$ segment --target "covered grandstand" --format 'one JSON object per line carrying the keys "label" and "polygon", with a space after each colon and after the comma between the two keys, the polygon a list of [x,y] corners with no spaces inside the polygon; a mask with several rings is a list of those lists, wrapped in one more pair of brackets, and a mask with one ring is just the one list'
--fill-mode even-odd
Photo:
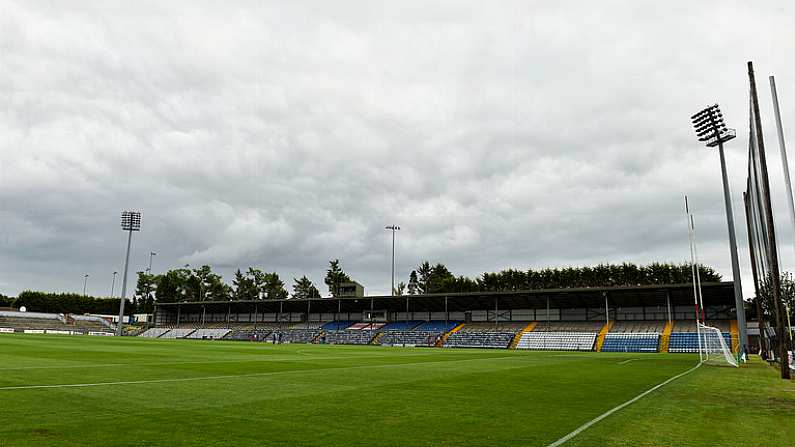
{"label": "covered grandstand", "polygon": [[[416,295],[242,301],[220,301],[156,303],[153,327],[142,335],[163,338],[217,338],[285,343],[372,344],[392,346],[431,346],[451,348],[504,348],[539,350],[590,350],[620,352],[695,352],[698,339],[690,334],[695,331],[692,283],[671,285],[459,293]],[[702,284],[706,317],[710,324],[719,328],[732,346],[736,347],[737,328],[732,282]]]}

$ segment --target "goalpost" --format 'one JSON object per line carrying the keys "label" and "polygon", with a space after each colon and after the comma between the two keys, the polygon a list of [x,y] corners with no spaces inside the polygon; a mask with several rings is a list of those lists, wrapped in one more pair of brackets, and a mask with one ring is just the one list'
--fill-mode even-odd
{"label": "goalpost", "polygon": [[689,211],[689,206],[685,195],[685,208],[688,226],[688,232],[690,245],[691,271],[693,278],[696,330],[697,334],[699,358],[702,363],[717,365],[738,367],[738,363],[726,342],[720,329],[705,324],[706,320],[702,294],[697,249],[695,237],[695,228],[693,215]]}
{"label": "goalpost", "polygon": [[734,367],[738,367],[737,361],[728,346],[721,330],[698,322],[700,337],[700,354],[702,362],[709,364],[724,366],[729,365]]}

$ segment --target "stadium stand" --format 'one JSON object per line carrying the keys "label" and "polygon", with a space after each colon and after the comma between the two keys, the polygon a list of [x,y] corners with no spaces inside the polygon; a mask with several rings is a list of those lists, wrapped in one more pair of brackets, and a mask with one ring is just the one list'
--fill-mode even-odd
{"label": "stadium stand", "polygon": [[440,332],[441,333],[449,331],[456,327],[461,322],[457,321],[452,321],[433,320],[425,322],[413,329],[419,331]]}
{"label": "stadium stand", "polygon": [[[669,341],[668,352],[673,353],[694,353],[698,352],[699,344],[699,340],[698,333],[694,331],[692,332],[672,332]],[[731,346],[731,334],[727,332],[721,332],[728,347]]]}
{"label": "stadium stand", "polygon": [[401,331],[412,330],[424,322],[416,320],[410,320],[408,321],[402,321],[392,322],[387,324],[380,329],[383,331]]}
{"label": "stadium stand", "polygon": [[312,343],[321,333],[321,329],[307,329],[297,328],[295,329],[277,329],[267,336],[264,341],[274,343]]}
{"label": "stadium stand", "polygon": [[665,326],[665,321],[619,321],[614,323],[613,327],[611,328],[610,333],[662,333]]}
{"label": "stadium stand", "polygon": [[369,344],[378,332],[374,330],[365,330],[359,329],[357,330],[327,331],[320,336],[317,341],[321,343],[330,344],[345,344],[364,345]]}
{"label": "stadium stand", "polygon": [[9,329],[13,329],[20,332],[37,330],[41,330],[45,333],[56,334],[85,334],[91,332],[106,332],[111,331],[115,328],[102,318],[96,316],[63,314],[34,312],[0,311],[0,327]]}
{"label": "stadium stand", "polygon": [[181,338],[185,338],[196,330],[192,328],[173,328],[160,336],[159,338],[167,338],[172,339]]}
{"label": "stadium stand", "polygon": [[343,330],[357,323],[354,321],[334,321],[323,324],[320,329],[327,331],[336,331]]}
{"label": "stadium stand", "polygon": [[[699,342],[695,320],[680,320],[675,322],[668,344],[668,352],[673,353],[694,353],[698,352]],[[705,323],[709,326],[716,327],[721,331],[727,346],[732,346],[732,340],[730,330],[730,321],[718,321],[712,320]]]}
{"label": "stadium stand", "polygon": [[230,331],[224,338],[230,340],[264,341],[267,339],[268,335],[272,333],[272,329],[235,329]]}
{"label": "stadium stand", "polygon": [[510,323],[470,323],[464,325],[460,330],[449,335],[443,346],[448,347],[487,348],[507,348],[517,333],[523,329],[527,324],[526,322],[512,322]]}
{"label": "stadium stand", "polygon": [[185,337],[191,339],[220,339],[225,337],[230,331],[229,329],[205,328],[199,328]]}
{"label": "stadium stand", "polygon": [[422,322],[417,326],[407,330],[401,330],[395,327],[391,327],[385,326],[386,330],[380,338],[379,343],[385,346],[435,346],[437,342],[444,333],[451,330],[460,324],[460,322],[454,321],[432,320],[426,322]]}
{"label": "stadium stand", "polygon": [[604,323],[603,321],[589,322],[576,322],[554,321],[549,322],[539,322],[533,332],[591,332],[598,333]]}
{"label": "stadium stand", "polygon": [[434,346],[443,332],[427,331],[410,330],[408,331],[391,331],[387,332],[380,338],[379,343],[384,346]]}
{"label": "stadium stand", "polygon": [[533,331],[524,333],[516,347],[518,349],[541,350],[559,350],[588,351],[593,350],[597,334],[596,332],[573,332],[551,331],[546,332]]}
{"label": "stadium stand", "polygon": [[610,332],[606,335],[601,348],[601,352],[657,352],[659,343],[660,333],[647,333],[637,332],[615,333]]}
{"label": "stadium stand", "polygon": [[172,329],[166,328],[150,328],[145,331],[138,336],[149,338],[158,338],[162,336],[164,334],[171,330]]}

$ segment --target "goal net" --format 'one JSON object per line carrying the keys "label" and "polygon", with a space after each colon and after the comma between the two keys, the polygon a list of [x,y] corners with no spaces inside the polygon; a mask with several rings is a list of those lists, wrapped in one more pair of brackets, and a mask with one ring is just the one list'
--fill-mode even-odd
{"label": "goal net", "polygon": [[699,347],[702,361],[709,364],[738,367],[738,364],[730,349],[722,332],[717,328],[705,325],[699,322],[698,324],[700,332],[700,345]]}

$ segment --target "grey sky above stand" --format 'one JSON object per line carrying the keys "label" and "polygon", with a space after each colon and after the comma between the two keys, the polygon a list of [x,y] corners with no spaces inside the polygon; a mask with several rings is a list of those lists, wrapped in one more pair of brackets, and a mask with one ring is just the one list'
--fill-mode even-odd
{"label": "grey sky above stand", "polygon": [[[625,2],[532,4],[528,2],[401,2],[388,5],[357,2],[207,2],[95,3],[0,2],[0,90],[5,105],[0,117],[0,293],[13,295],[26,288],[80,293],[82,274],[90,274],[87,293],[104,296],[111,288],[112,272],[123,269],[125,235],[117,229],[119,209],[141,209],[147,221],[133,243],[130,272],[146,270],[150,251],[158,252],[155,270],[208,263],[230,280],[232,270],[251,265],[280,273],[288,283],[306,273],[320,288],[328,259],[340,258],[344,269],[370,293],[389,294],[391,236],[383,225],[398,224],[396,281],[404,281],[421,259],[445,263],[456,275],[503,269],[617,262],[687,261],[689,247],[680,197],[687,192],[697,220],[700,258],[731,278],[717,154],[694,141],[688,118],[703,105],[718,102],[739,137],[725,149],[736,217],[742,216],[748,131],[748,95],[745,62],[753,59],[759,80],[775,73],[785,134],[795,135],[795,40],[793,2],[700,2],[696,5]],[[795,268],[769,90],[759,86],[783,270]],[[746,295],[751,284],[747,249],[739,244]],[[742,224],[736,237],[746,240]]]}

